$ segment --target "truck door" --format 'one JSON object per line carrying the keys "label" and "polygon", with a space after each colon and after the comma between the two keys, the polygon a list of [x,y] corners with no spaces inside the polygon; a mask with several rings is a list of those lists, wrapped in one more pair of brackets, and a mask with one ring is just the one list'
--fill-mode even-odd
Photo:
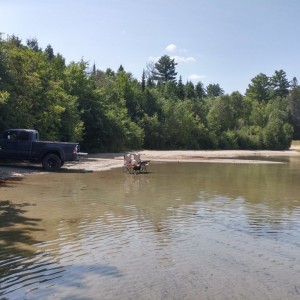
{"label": "truck door", "polygon": [[17,131],[12,131],[6,131],[0,138],[0,157],[7,158],[12,158],[16,157],[17,149]]}
{"label": "truck door", "polygon": [[32,146],[31,133],[27,131],[19,131],[18,137],[17,150],[18,154],[18,158],[25,159],[29,159],[31,156],[31,150]]}

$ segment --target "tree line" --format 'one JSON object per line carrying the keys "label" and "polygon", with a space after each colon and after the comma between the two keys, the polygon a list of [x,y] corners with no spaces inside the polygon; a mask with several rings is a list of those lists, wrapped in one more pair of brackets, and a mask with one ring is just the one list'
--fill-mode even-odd
{"label": "tree line", "polygon": [[11,128],[33,128],[39,130],[42,140],[80,141],[82,150],[90,152],[124,151],[131,149],[288,149],[293,139],[300,139],[300,89],[296,77],[289,81],[284,70],[278,70],[270,77],[261,73],[252,79],[244,96],[238,92],[226,95],[218,83],[206,86],[201,82],[194,84],[190,81],[183,83],[180,75],[177,81],[176,62],[167,55],[162,56],[156,63],[148,64],[138,80],[129,72],[125,71],[122,64],[116,72],[111,69],[100,70],[84,61],[67,63],[60,53],[55,54],[50,44],[44,49],[40,48],[36,39],[28,39],[25,44],[15,35],[3,38],[3,34],[0,38],[0,130]]}

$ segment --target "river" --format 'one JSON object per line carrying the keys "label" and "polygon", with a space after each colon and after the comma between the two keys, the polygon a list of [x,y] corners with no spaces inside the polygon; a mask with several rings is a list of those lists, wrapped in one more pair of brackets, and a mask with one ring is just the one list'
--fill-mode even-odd
{"label": "river", "polygon": [[69,172],[48,173],[27,176],[22,179],[8,181],[0,187],[0,299],[160,299],[300,299],[300,157],[278,158],[278,164],[175,163],[151,163],[146,174],[132,175],[123,173],[120,168],[107,171],[83,173]]}

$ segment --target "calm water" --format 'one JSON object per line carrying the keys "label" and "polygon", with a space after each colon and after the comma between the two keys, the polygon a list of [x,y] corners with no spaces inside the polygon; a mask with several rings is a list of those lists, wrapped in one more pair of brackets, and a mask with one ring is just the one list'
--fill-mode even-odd
{"label": "calm water", "polygon": [[90,173],[60,173],[28,176],[22,180],[9,182],[0,188],[0,299],[207,299],[300,299],[300,160],[293,158],[281,164],[157,163],[151,163],[148,174],[133,175],[123,174],[121,169]]}

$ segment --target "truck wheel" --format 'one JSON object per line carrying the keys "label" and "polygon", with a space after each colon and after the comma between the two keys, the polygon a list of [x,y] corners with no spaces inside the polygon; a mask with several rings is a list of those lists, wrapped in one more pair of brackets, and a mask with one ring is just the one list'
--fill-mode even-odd
{"label": "truck wheel", "polygon": [[60,168],[61,164],[61,161],[59,157],[55,154],[49,154],[45,156],[42,161],[43,168],[47,171],[56,171]]}

